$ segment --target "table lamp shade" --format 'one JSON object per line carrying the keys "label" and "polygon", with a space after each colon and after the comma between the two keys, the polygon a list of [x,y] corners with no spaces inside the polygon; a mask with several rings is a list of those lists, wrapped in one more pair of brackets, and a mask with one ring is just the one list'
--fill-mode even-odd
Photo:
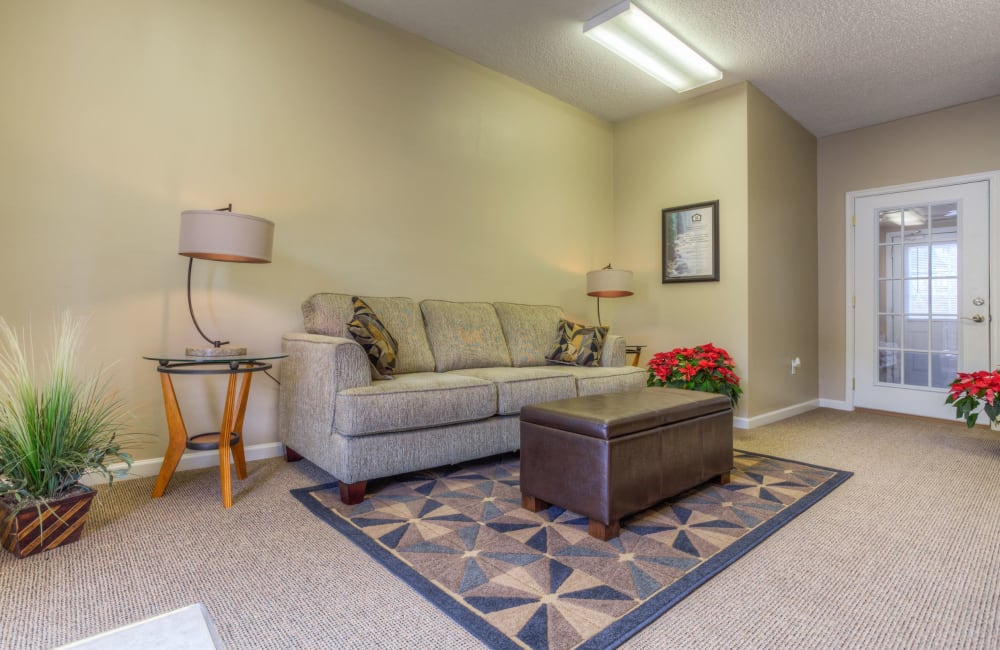
{"label": "table lamp shade", "polygon": [[218,261],[253,263],[269,263],[271,259],[274,227],[273,222],[256,216],[225,211],[199,210],[189,210],[181,213],[181,223],[178,253],[187,257]]}
{"label": "table lamp shade", "polygon": [[587,295],[597,297],[613,298],[633,295],[631,288],[633,274],[631,271],[608,268],[587,272]]}

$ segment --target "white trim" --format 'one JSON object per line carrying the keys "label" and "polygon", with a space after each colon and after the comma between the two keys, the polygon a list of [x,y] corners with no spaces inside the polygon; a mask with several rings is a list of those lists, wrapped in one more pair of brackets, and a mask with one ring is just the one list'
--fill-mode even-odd
{"label": "white trim", "polygon": [[[126,467],[125,463],[116,463],[108,467],[114,473],[116,481],[157,476],[163,461],[161,457],[135,461],[127,474],[118,474],[125,471]],[[188,450],[180,459],[176,471],[184,471],[219,466],[219,455],[217,450],[195,451]],[[253,461],[282,456],[284,452],[284,445],[278,441],[244,446],[246,461]],[[82,483],[89,485],[99,485],[107,481],[101,474],[88,474],[81,479]]]}
{"label": "white trim", "polygon": [[855,411],[853,404],[845,400],[834,400],[822,398],[819,401],[819,407],[845,411]]}
{"label": "white trim", "polygon": [[846,220],[845,267],[845,352],[846,356],[845,367],[845,402],[851,411],[854,406],[854,305],[854,288],[855,244],[854,240],[855,222],[854,206],[856,198],[854,192],[848,192],[845,196]]}
{"label": "white trim", "polygon": [[[854,204],[857,199],[877,195],[919,190],[984,181],[988,181],[989,205],[990,211],[988,225],[990,244],[989,257],[992,261],[1000,250],[1000,169],[978,173],[847,192],[845,196],[846,227],[845,258],[845,310],[846,314],[845,345],[845,410],[854,410],[854,390],[851,382],[854,377],[854,308],[852,304],[854,281]],[[1000,364],[1000,318],[992,318],[992,312],[1000,308],[1000,282],[992,282],[1000,274],[1000,270],[991,264],[991,294],[990,298],[991,318],[990,365],[995,368]]]}
{"label": "white trim", "polygon": [[734,418],[734,428],[743,429],[751,429],[770,424],[798,415],[814,410],[820,406],[819,400],[816,399],[748,418]]}

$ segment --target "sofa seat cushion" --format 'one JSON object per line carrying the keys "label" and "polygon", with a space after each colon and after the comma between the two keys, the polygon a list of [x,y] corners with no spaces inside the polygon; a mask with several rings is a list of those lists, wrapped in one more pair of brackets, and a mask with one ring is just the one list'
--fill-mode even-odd
{"label": "sofa seat cushion", "polygon": [[495,309],[491,303],[455,302],[439,300],[424,300],[419,304],[424,318],[427,336],[434,356],[437,372],[444,372],[460,369],[505,366],[511,366],[506,341]]}
{"label": "sofa seat cushion", "polygon": [[646,386],[647,371],[645,369],[631,366],[609,367],[584,367],[565,365],[558,368],[574,376],[577,384],[577,394],[581,396],[624,391],[642,388]]}
{"label": "sofa seat cushion", "polygon": [[575,397],[577,393],[575,376],[560,369],[539,367],[523,368],[496,367],[492,368],[466,369],[453,371],[447,374],[471,376],[493,382],[497,387],[498,411],[499,415],[518,415],[522,407],[526,405]]}
{"label": "sofa seat cushion", "polygon": [[470,376],[427,372],[398,375],[395,379],[374,381],[368,386],[346,389],[337,394],[334,421],[334,429],[342,435],[356,436],[431,427],[478,420],[490,417],[497,414],[497,388],[492,382]]}
{"label": "sofa seat cushion", "polygon": [[498,315],[509,350],[512,365],[518,367],[547,365],[546,356],[552,351],[560,321],[564,318],[563,310],[557,306],[512,304],[498,301],[494,306]]}
{"label": "sofa seat cushion", "polygon": [[[360,296],[376,314],[397,343],[395,374],[434,371],[435,364],[427,338],[419,306],[412,299],[403,297],[376,297]],[[351,338],[347,325],[354,317],[354,307],[351,294],[319,293],[311,296],[302,304],[305,329],[307,333],[346,338]]]}

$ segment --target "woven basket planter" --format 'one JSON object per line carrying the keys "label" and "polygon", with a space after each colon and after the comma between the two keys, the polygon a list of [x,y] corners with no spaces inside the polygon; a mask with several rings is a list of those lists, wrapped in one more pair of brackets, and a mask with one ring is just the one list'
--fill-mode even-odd
{"label": "woven basket planter", "polygon": [[19,557],[25,557],[76,541],[81,534],[96,492],[91,488],[78,484],[72,493],[42,503],[40,508],[30,505],[15,511],[11,504],[0,500],[0,543],[7,550]]}

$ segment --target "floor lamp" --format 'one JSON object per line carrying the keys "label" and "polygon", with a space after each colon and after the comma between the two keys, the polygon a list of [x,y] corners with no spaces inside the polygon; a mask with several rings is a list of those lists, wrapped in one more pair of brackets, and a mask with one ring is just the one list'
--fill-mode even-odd
{"label": "floor lamp", "polygon": [[274,223],[256,216],[232,212],[232,203],[225,208],[218,210],[191,210],[182,212],[178,254],[189,257],[187,281],[187,297],[190,316],[198,332],[211,346],[188,347],[185,352],[189,356],[244,356],[247,351],[245,347],[228,346],[229,341],[213,340],[206,335],[199,325],[194,313],[191,296],[191,278],[194,259],[247,263],[271,263]]}

